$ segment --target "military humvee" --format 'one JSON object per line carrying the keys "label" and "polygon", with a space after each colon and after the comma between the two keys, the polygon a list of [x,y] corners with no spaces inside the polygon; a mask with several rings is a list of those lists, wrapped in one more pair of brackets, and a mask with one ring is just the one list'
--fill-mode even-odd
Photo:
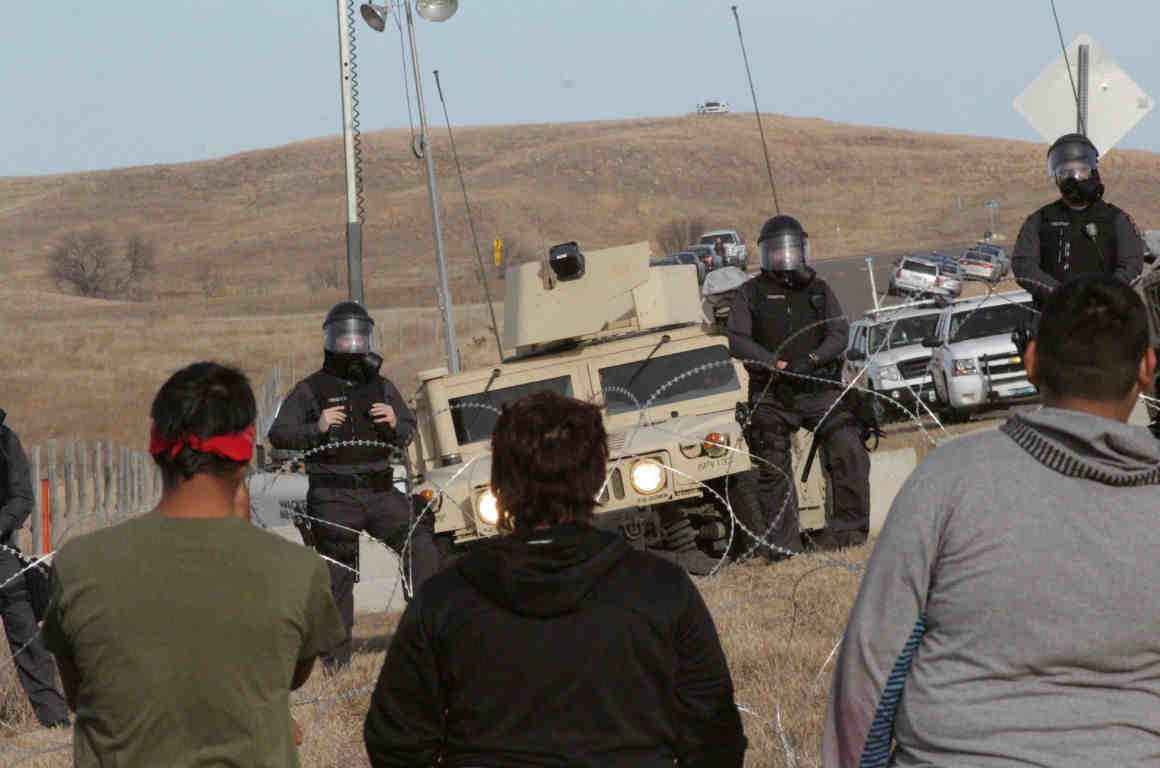
{"label": "military humvee", "polygon": [[[498,508],[490,489],[490,435],[501,405],[542,389],[599,404],[604,411],[610,446],[609,475],[596,507],[596,524],[619,529],[631,544],[668,556],[695,572],[706,572],[729,548],[734,526],[724,500],[736,508],[754,497],[736,491],[751,466],[736,408],[746,399],[747,375],[741,362],[731,359],[724,329],[703,314],[695,267],[684,265],[650,268],[647,242],[580,254],[574,246],[570,264],[563,269],[551,258],[508,268],[504,313],[504,361],[450,376],[445,368],[422,371],[415,409],[420,427],[409,452],[417,508],[434,514],[435,533],[446,552],[497,534]],[[796,470],[802,530],[824,528],[828,493],[820,461],[805,484]],[[795,441],[795,458],[806,456],[809,434],[800,430]]]}

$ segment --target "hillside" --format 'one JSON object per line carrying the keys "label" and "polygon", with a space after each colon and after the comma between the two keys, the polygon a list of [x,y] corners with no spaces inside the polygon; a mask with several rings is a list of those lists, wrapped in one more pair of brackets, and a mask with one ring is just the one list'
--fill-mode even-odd
{"label": "hillside", "polygon": [[[198,163],[47,177],[0,179],[0,327],[8,332],[0,386],[0,403],[31,444],[49,437],[107,438],[138,445],[146,432],[148,400],[171,370],[194,359],[216,358],[240,363],[257,380],[274,364],[287,362],[299,371],[319,360],[320,318],[343,290],[308,290],[306,275],[320,266],[345,263],[341,139],[329,138]],[[736,226],[752,239],[772,208],[757,132],[751,116],[711,116],[577,124],[460,128],[456,136],[484,248],[499,234],[535,255],[551,243],[574,239],[589,248],[648,239],[671,217],[698,216],[711,226]],[[766,123],[783,209],[803,218],[818,258],[971,240],[989,225],[983,200],[1001,199],[1000,230],[1012,238],[1023,215],[1052,196],[1039,144],[868,128],[769,115]],[[395,131],[366,135],[366,303],[378,309],[388,371],[410,392],[415,371],[441,361],[434,295],[434,257],[422,166],[408,151],[409,134]],[[98,226],[117,238],[139,231],[159,245],[155,301],[111,302],[65,296],[45,278],[46,254],[61,235]],[[436,137],[446,233],[461,342],[469,360],[482,363],[494,356],[482,309],[467,307],[481,299],[463,206],[444,135]],[[1110,199],[1131,211],[1141,227],[1160,227],[1160,155],[1116,151],[1104,166]],[[208,265],[224,279],[220,294],[208,300],[199,292],[197,274]],[[504,285],[492,275],[495,296]]]}
{"label": "hillside", "polygon": [[[228,293],[253,297],[305,292],[304,273],[343,258],[344,188],[341,141],[337,136],[197,163],[48,177],[0,179],[0,267],[10,285],[51,290],[43,275],[44,254],[63,233],[99,225],[116,236],[140,231],[160,245],[162,292],[196,291],[195,274],[207,263],[227,276]],[[459,128],[456,138],[484,247],[498,234],[535,249],[571,238],[593,247],[651,238],[659,224],[674,216],[691,215],[753,235],[772,209],[754,118],[734,115],[573,124]],[[830,255],[975,237],[988,225],[983,200],[1001,199],[1000,224],[1010,234],[1026,211],[1050,197],[1041,146],[1030,143],[865,128],[815,120],[767,116],[766,128],[783,208],[801,215],[819,255]],[[407,131],[365,134],[366,270],[373,299],[432,302],[433,247],[422,164],[409,153]],[[1160,155],[1116,151],[1107,162],[1108,197],[1131,211],[1143,226],[1160,226],[1160,201],[1153,193],[1160,178]],[[444,131],[436,131],[434,143],[453,280],[474,293],[473,255],[463,205]]]}

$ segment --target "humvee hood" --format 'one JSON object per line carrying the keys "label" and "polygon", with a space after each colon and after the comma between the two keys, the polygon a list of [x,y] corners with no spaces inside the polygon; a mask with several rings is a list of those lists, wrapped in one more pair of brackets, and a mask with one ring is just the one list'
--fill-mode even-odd
{"label": "humvee hood", "polygon": [[584,524],[567,524],[545,529],[499,537],[485,543],[458,561],[456,567],[464,578],[488,599],[517,614],[538,617],[550,617],[575,612],[588,594],[632,549],[617,533],[601,531]]}

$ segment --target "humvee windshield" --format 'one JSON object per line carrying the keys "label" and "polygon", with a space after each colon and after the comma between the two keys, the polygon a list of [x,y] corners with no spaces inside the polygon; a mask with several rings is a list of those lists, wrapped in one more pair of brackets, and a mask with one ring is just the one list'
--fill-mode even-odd
{"label": "humvee windshield", "polygon": [[555,378],[502,388],[488,390],[487,392],[452,398],[449,402],[452,418],[457,440],[461,445],[489,438],[499,416],[495,410],[526,395],[547,390],[568,397],[573,395],[572,381],[569,375]]}
{"label": "humvee windshield", "polygon": [[[656,395],[650,407],[738,390],[740,386],[726,346],[716,345],[604,368],[600,369],[600,378],[609,415],[613,415],[637,410]],[[688,374],[675,383],[669,384],[673,379]],[[715,363],[710,366],[692,373],[697,368]]]}

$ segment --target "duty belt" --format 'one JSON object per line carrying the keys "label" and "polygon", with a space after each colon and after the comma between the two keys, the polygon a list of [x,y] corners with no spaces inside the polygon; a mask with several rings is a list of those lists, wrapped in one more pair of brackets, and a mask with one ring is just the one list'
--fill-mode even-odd
{"label": "duty belt", "polygon": [[310,487],[324,489],[353,489],[390,490],[394,488],[394,479],[393,472],[383,472],[381,473],[354,475],[314,474],[308,476]]}

